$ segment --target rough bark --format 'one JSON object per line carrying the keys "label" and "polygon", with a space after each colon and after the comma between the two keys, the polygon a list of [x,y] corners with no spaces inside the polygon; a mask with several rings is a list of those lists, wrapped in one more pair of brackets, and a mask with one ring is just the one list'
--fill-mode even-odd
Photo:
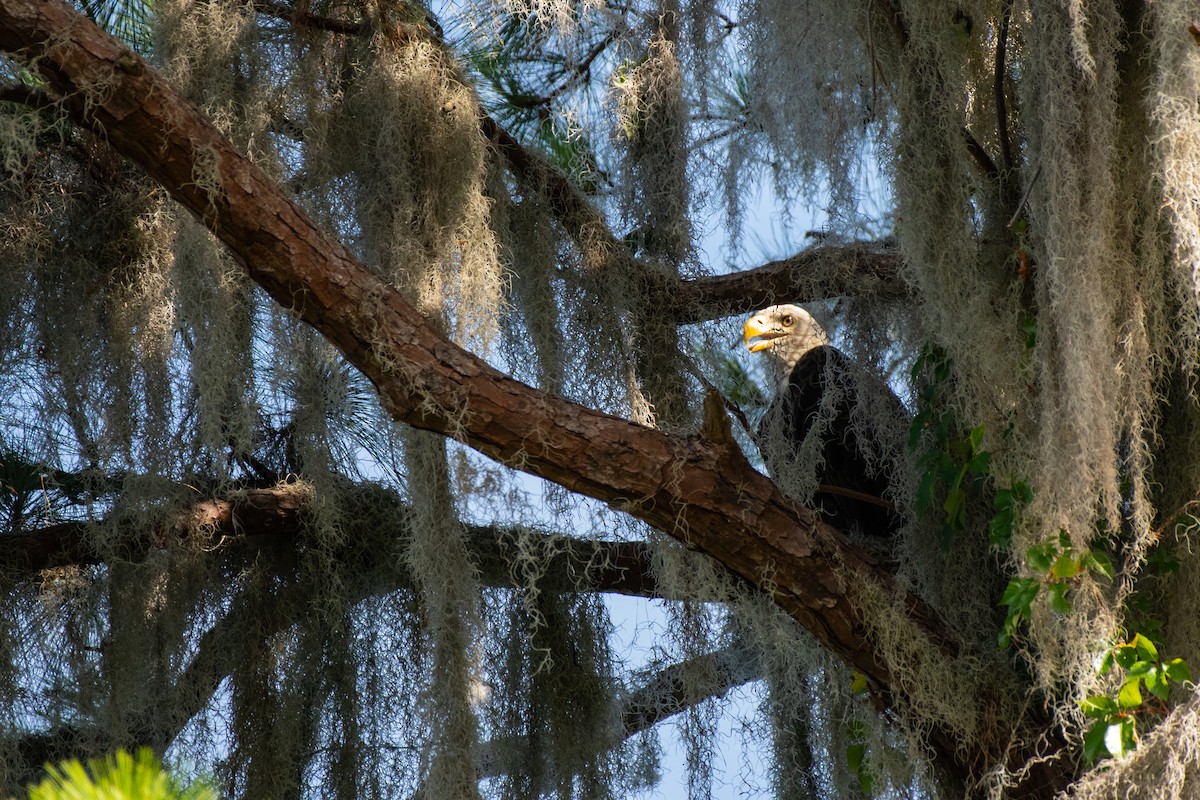
{"label": "rough bark", "polygon": [[[566,401],[515,381],[441,336],[396,292],[323,232],[197,110],[144,61],[59,0],[0,0],[0,49],[18,54],[46,79],[75,121],[101,130],[116,150],[140,166],[228,246],[271,297],[330,339],[376,385],[386,409],[399,421],[462,440],[490,457],[621,509],[716,559],[745,580],[768,591],[778,605],[869,680],[882,706],[898,687],[860,620],[856,596],[863,585],[882,587],[929,641],[921,648],[933,657],[954,658],[959,647],[933,612],[916,597],[896,587],[889,573],[807,509],[796,505],[747,462],[733,442],[671,436]],[[934,734],[934,741],[962,778],[992,762],[994,753],[956,749],[949,736]]]}

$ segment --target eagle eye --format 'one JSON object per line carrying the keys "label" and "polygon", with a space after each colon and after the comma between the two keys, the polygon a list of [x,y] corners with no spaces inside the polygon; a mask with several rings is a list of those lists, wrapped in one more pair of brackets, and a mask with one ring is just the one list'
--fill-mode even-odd
{"label": "eagle eye", "polygon": [[784,314],[781,319],[782,324],[786,327],[792,326],[794,319],[791,314]]}

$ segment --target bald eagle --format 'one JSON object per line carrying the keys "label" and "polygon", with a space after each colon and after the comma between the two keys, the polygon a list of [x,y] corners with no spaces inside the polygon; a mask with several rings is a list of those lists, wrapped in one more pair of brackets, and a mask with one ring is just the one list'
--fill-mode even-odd
{"label": "bald eagle", "polygon": [[863,400],[864,388],[888,395],[884,402],[903,415],[903,406],[881,381],[865,388],[847,356],[828,344],[827,335],[808,312],[795,305],[777,305],[753,314],[744,325],[744,343],[750,351],[766,354],[775,379],[776,393],[759,426],[759,444],[769,471],[776,479],[792,470],[801,451],[820,462],[813,503],[830,524],[843,532],[874,536],[891,536],[903,521],[884,496],[890,482],[884,465],[900,452],[896,443],[869,423],[869,413],[854,413]]}

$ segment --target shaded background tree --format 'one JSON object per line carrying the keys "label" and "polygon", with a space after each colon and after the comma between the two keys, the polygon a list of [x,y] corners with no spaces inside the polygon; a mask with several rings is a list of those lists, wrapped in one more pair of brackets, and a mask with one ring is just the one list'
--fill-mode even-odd
{"label": "shaded background tree", "polygon": [[[1196,704],[1183,663],[1200,644],[1188,541],[1200,472],[1193,461],[1196,405],[1200,33],[1186,3],[1075,4],[503,3],[425,8],[405,3],[160,2],[151,9],[88,7],[127,39],[123,48],[54,2],[0,1],[0,47],[9,53],[0,94],[3,436],[5,608],[0,618],[4,776],[11,785],[33,777],[44,760],[142,743],[215,773],[233,796],[600,796],[632,794],[654,781],[658,721],[678,714],[691,796],[724,791],[805,796],[1115,793],[1182,798],[1193,785]],[[748,401],[729,355],[745,313],[775,301],[809,302],[863,371],[890,375],[916,422],[883,403],[871,424],[907,434],[913,452],[893,463],[892,501],[911,520],[897,540],[867,553],[814,518],[812,463],[777,478],[788,499],[745,463],[756,443],[729,425],[713,387]],[[739,238],[748,198],[768,183],[788,206],[819,201],[828,222],[812,247],[770,264],[747,264]],[[621,649],[604,591],[660,599],[664,620],[648,658]],[[713,773],[715,739],[723,714],[744,722],[745,749],[771,755],[736,776]],[[714,264],[698,244],[707,225],[729,230],[728,264]],[[749,681],[757,707],[722,699]],[[879,170],[887,185],[872,199],[861,188]],[[1104,771],[1090,764],[1142,743]]]}

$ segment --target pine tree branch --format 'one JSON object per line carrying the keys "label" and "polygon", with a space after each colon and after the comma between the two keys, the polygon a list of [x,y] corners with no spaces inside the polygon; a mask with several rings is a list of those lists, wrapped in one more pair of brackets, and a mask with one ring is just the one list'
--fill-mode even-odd
{"label": "pine tree branch", "polygon": [[[394,290],[312,223],[262,171],[235,150],[225,137],[146,63],[60,2],[5,0],[0,6],[0,47],[25,51],[81,123],[102,127],[114,148],[139,164],[224,241],[271,296],[318,329],[374,382],[387,409],[397,420],[464,440],[491,457],[617,506],[723,560],[750,582],[762,582],[766,563],[775,564],[776,597],[784,607],[880,678],[887,676],[867,653],[844,582],[833,574],[834,559],[890,585],[890,580],[868,555],[855,550],[810,511],[796,507],[735,451],[695,439],[672,437],[568,402],[517,382],[442,337]],[[923,612],[932,630],[937,627],[931,612]],[[942,630],[943,648],[956,649]]]}
{"label": "pine tree branch", "polygon": [[[94,526],[84,522],[68,522],[0,536],[0,573],[13,580],[31,579],[43,569],[102,564],[115,557],[127,562],[140,562],[170,541],[189,539],[203,531],[205,551],[216,553],[258,542],[262,548],[275,546],[281,541],[299,545],[303,537],[307,492],[285,484],[277,487],[236,491],[224,497],[202,500],[180,511],[173,522],[151,531],[124,525],[115,536],[108,530],[103,553],[94,546],[88,535]],[[642,597],[662,597],[652,573],[650,548],[642,542],[600,541],[498,525],[467,525],[466,530],[469,550],[483,586],[518,588],[524,584],[516,573],[520,566],[515,556],[521,548],[538,548],[546,554],[537,583],[539,590],[561,592],[592,591]],[[400,539],[408,534],[401,522],[389,531],[378,518],[349,520],[345,538],[353,543],[366,537]],[[399,497],[382,498],[377,487],[371,487],[369,502],[377,509],[390,505],[385,519],[401,520],[406,516]],[[407,575],[394,577],[396,587],[412,585]],[[348,551],[342,558],[348,563],[357,556]]]}
{"label": "pine tree branch", "polygon": [[[642,266],[612,231],[605,218],[583,193],[538,154],[529,150],[491,116],[481,116],[480,130],[507,162],[523,186],[546,198],[554,215],[584,256],[586,266],[594,278],[611,271],[649,292],[652,307],[682,325],[752,312],[776,303],[814,301],[838,296],[903,295],[907,291],[898,278],[899,256],[891,246],[868,243],[816,248],[757,268],[719,276],[682,280]],[[348,35],[366,35],[370,29],[363,24],[301,12],[269,0],[256,0],[251,4],[258,12],[316,29]],[[614,39],[610,34],[581,62],[580,70],[585,70]],[[544,99],[551,100],[558,90]]]}
{"label": "pine tree branch", "polygon": [[[219,130],[144,61],[59,0],[0,0],[0,49],[19,55],[63,97],[66,108],[79,124],[102,129],[114,148],[142,168],[225,243],[270,297],[318,330],[374,383],[388,412],[398,421],[462,440],[490,457],[617,507],[720,561],[735,574],[766,592],[823,645],[865,676],[880,705],[889,706],[891,693],[905,691],[860,619],[868,594],[890,598],[895,612],[904,614],[923,658],[953,662],[961,647],[934,612],[812,511],[794,504],[730,444],[664,434],[575,404],[519,383],[444,338],[397,292],[317,227],[261,170],[232,146]],[[963,780],[992,764],[996,754],[935,727],[930,741]],[[1037,791],[1066,785],[1062,771],[1035,777]],[[984,732],[975,742],[995,740]]]}
{"label": "pine tree branch", "polygon": [[903,297],[910,292],[900,277],[901,257],[893,245],[864,242],[844,245],[824,245],[808,249],[788,258],[750,269],[719,276],[682,280],[675,285],[659,287],[653,302],[679,324],[694,323],[736,314],[747,314],[771,305],[792,302],[805,302],[841,296],[862,297]]}
{"label": "pine tree branch", "polygon": [[[292,583],[267,594],[237,595],[221,618],[194,642],[195,655],[171,684],[171,698],[136,713],[126,726],[127,740],[116,740],[106,730],[72,726],[25,736],[14,745],[25,764],[11,766],[6,778],[11,789],[35,778],[44,763],[64,758],[95,756],[122,746],[149,745],[164,751],[194,716],[206,708],[223,680],[237,667],[246,647],[246,630],[257,630],[259,640],[298,624],[311,607],[311,586]],[[468,547],[477,560],[481,585],[520,588],[527,584],[516,575],[520,565],[513,558],[519,547],[540,546],[549,554],[534,584],[543,592],[603,591],[648,597],[657,596],[650,565],[651,552],[645,543],[587,541],[496,526],[467,526]],[[233,493],[232,497],[202,501],[180,512],[177,523],[147,536],[130,531],[130,542],[109,547],[134,562],[147,557],[164,536],[186,535],[198,525],[208,526],[215,544],[207,550],[215,554],[229,553],[235,546],[253,548],[239,557],[258,563],[270,560],[273,574],[288,574],[302,540],[306,493],[291,485]],[[359,577],[347,602],[352,604],[413,586],[411,579],[392,559],[378,559],[376,550],[353,545],[367,536],[381,536],[374,520],[350,520],[344,552],[335,555],[344,570]],[[0,537],[0,563],[10,566],[32,552],[49,563],[78,565],[104,563],[86,544],[86,523],[66,523],[39,530]],[[372,504],[388,503],[375,489],[368,489]],[[386,517],[403,517],[399,497]],[[51,544],[62,544],[61,550],[51,553]]]}
{"label": "pine tree branch", "polygon": [[[480,120],[481,131],[509,163],[520,182],[527,188],[546,197],[554,214],[583,254],[585,267],[591,271],[618,270],[626,277],[639,275],[644,272],[637,264],[626,246],[613,234],[604,217],[579,190],[543,159],[526,148],[491,116],[484,114]],[[270,0],[254,0],[251,5],[258,12],[303,26],[338,34],[362,36],[371,33],[372,26],[299,11]],[[432,27],[426,31],[405,29],[399,32],[401,36],[422,35],[439,46],[446,47]],[[602,48],[586,61],[587,66],[601,52]],[[604,47],[611,43],[609,36],[604,42]]]}
{"label": "pine tree branch", "polygon": [[[630,257],[624,269],[641,276],[653,307],[679,325],[692,324],[738,314],[748,314],[774,304],[790,302],[809,302],[841,296],[860,297],[904,297],[911,292],[900,276],[901,257],[891,242],[860,242],[841,245],[821,245],[758,267],[716,276],[682,279],[647,272]],[[576,231],[576,238],[589,240],[601,252],[627,250],[610,232],[600,214],[581,193],[547,163],[531,153],[489,116],[481,119],[481,128],[520,174],[538,184],[551,202],[561,223]],[[0,85],[0,99],[42,109],[52,108],[58,99],[39,89],[19,84]]]}
{"label": "pine tree branch", "polygon": [[374,382],[388,411],[399,421],[464,440],[488,456],[616,506],[716,557],[752,584],[773,581],[775,600],[825,642],[885,687],[891,676],[862,634],[845,571],[897,594],[933,637],[933,649],[956,652],[954,641],[918,599],[904,596],[869,556],[851,546],[810,511],[796,506],[731,447],[664,434],[568,402],[517,382],[443,338],[394,290],[312,223],[259,168],[234,149],[228,140],[144,61],[62,3],[52,0],[4,0],[0,5],[0,47],[31,60],[79,122],[103,129],[113,147],[141,166],[224,242],[275,300],[318,329]]}

